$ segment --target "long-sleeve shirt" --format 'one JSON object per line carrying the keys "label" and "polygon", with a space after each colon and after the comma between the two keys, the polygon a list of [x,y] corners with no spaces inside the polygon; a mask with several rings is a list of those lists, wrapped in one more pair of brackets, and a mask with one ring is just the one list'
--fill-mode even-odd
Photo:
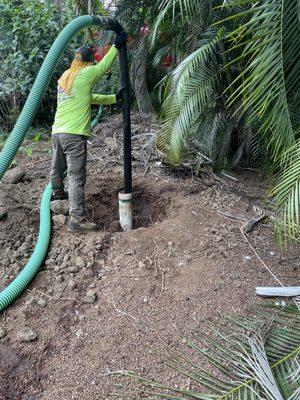
{"label": "long-sleeve shirt", "polygon": [[63,133],[78,134],[87,136],[91,136],[91,104],[112,104],[116,103],[116,95],[107,95],[93,94],[92,90],[95,85],[100,79],[110,68],[118,52],[115,46],[112,46],[110,50],[102,60],[97,65],[85,67],[79,72],[74,81],[70,95],[67,95],[58,85],[57,104],[57,108],[54,123],[52,129],[52,133]]}

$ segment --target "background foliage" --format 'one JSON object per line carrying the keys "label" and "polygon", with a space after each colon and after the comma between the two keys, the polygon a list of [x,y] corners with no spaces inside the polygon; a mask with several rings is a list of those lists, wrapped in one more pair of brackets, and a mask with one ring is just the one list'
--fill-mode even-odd
{"label": "background foliage", "polygon": [[[25,0],[1,0],[0,5],[0,61],[1,65],[0,86],[0,125],[2,131],[7,132],[11,130],[18,115],[28,95],[40,67],[48,51],[59,32],[72,17],[72,9],[62,2],[58,4],[52,1],[31,0],[30,2]],[[37,119],[44,123],[49,121],[49,115],[53,115],[55,109],[56,93],[56,82],[61,73],[69,64],[71,51],[67,50],[63,59],[60,61],[50,85],[43,99]],[[70,47],[74,46],[73,42]],[[77,38],[77,42],[81,39]]]}

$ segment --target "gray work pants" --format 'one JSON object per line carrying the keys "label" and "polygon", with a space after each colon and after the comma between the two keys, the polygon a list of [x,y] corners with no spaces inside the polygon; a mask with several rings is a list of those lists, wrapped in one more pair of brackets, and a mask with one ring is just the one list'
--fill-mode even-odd
{"label": "gray work pants", "polygon": [[70,216],[82,222],[85,216],[84,201],[84,188],[86,180],[87,143],[87,137],[82,135],[62,133],[52,134],[52,158],[51,181],[53,192],[59,192],[63,190],[63,179],[64,173],[68,168],[68,177],[69,185],[68,192],[69,198]]}

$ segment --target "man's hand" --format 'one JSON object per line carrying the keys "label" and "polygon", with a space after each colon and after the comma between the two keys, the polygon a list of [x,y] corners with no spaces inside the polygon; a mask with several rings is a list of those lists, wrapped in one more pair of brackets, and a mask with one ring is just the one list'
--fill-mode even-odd
{"label": "man's hand", "polygon": [[123,31],[119,33],[116,36],[116,38],[114,44],[117,49],[119,49],[126,43],[127,39],[127,35],[125,31]]}
{"label": "man's hand", "polygon": [[117,102],[122,101],[123,93],[123,91],[126,89],[123,87],[121,87],[116,94],[116,98]]}

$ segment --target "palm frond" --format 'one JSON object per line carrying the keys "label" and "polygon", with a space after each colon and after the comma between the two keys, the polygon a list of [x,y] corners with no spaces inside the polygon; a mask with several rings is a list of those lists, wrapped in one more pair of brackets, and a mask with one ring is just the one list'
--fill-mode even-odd
{"label": "palm frond", "polygon": [[299,118],[293,110],[298,102],[293,92],[300,84],[299,39],[299,24],[297,14],[297,0],[286,1],[282,0],[269,0],[256,2],[249,7],[250,2],[238,1],[233,2],[228,5],[246,3],[247,9],[230,18],[240,18],[246,15],[251,15],[250,20],[238,26],[236,30],[229,33],[229,39],[244,46],[243,53],[238,60],[246,62],[243,70],[230,86],[235,88],[229,100],[229,106],[239,100],[243,94],[243,101],[239,108],[248,113],[248,123],[252,123],[259,118],[260,122],[260,132],[268,137],[269,148],[272,152],[274,159],[279,159],[282,151],[294,143],[296,124]]}
{"label": "palm frond", "polygon": [[[215,400],[296,400],[299,393],[300,377],[299,371],[300,353],[300,313],[296,306],[289,306],[270,316],[270,310],[259,313],[255,319],[245,318],[228,318],[229,324],[220,326],[213,330],[214,336],[210,335],[205,338],[201,337],[202,344],[185,337],[186,344],[201,358],[211,365],[211,370],[197,362],[193,358],[174,353],[170,355],[160,354],[166,365],[172,368],[190,380],[191,384],[189,388],[179,387],[173,387],[167,384],[159,383],[132,373],[124,374],[135,382],[139,382],[140,386],[133,388],[130,394],[119,394],[119,398],[142,400],[142,398],[184,400],[190,399]],[[204,393],[203,388],[209,389],[210,393]]]}
{"label": "palm frond", "polygon": [[200,42],[200,47],[188,57],[174,70],[167,86],[167,95],[163,107],[163,125],[157,141],[158,149],[168,155],[169,159],[178,162],[182,154],[182,150],[187,139],[194,135],[205,112],[215,105],[215,89],[220,73],[215,62],[215,53],[217,45],[224,35],[223,29],[220,29],[213,37]]}
{"label": "palm frond", "polygon": [[139,32],[139,28],[147,22],[148,11],[153,9],[156,7],[155,3],[151,0],[118,0],[116,3],[116,7],[115,16],[122,24],[126,29],[126,30],[135,35]]}
{"label": "palm frond", "polygon": [[[212,2],[209,0],[164,0],[162,1],[157,1],[157,14],[152,29],[150,40],[151,47],[153,48],[158,38],[164,21],[168,20],[173,25],[177,23],[182,26],[187,24],[190,28],[192,21],[197,21],[197,25],[198,27],[197,32],[201,32],[210,19],[212,10]],[[180,32],[183,29],[179,29]]]}
{"label": "palm frond", "polygon": [[300,232],[300,139],[296,143],[283,153],[281,163],[282,172],[280,174],[275,186],[270,192],[270,196],[274,202],[278,217],[277,230],[278,236],[282,232],[284,232],[286,237],[288,236],[296,238]]}

